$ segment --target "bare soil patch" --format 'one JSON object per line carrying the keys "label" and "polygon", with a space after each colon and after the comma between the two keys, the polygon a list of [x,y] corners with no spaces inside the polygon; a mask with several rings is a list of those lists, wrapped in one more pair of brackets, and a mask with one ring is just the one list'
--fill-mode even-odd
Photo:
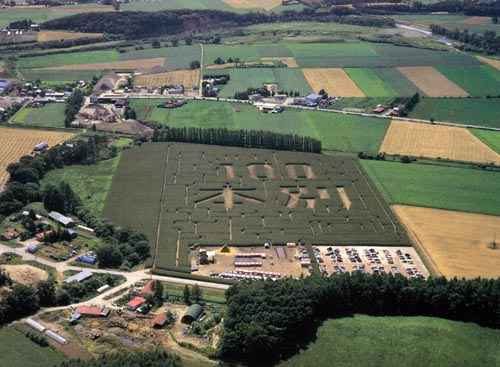
{"label": "bare soil patch", "polygon": [[469,94],[432,67],[398,67],[397,69],[409,80],[430,97],[468,97]]}
{"label": "bare soil patch", "polygon": [[272,9],[282,4],[282,0],[222,0],[226,3],[234,8],[261,8],[267,11]]}
{"label": "bare soil patch", "polygon": [[97,131],[114,132],[129,134],[148,133],[152,132],[152,129],[142,124],[135,120],[127,120],[114,123],[110,123],[99,121],[95,121],[83,122],[82,124],[88,128],[90,128],[95,124]]}
{"label": "bare soil patch", "polygon": [[315,179],[316,177],[313,171],[311,166],[307,164],[302,165],[302,166],[306,175],[307,179]]}
{"label": "bare soil patch", "polygon": [[106,70],[129,69],[148,68],[152,68],[156,66],[163,66],[166,58],[151,58],[149,59],[142,59],[134,60],[118,61],[103,63],[82,64],[72,65],[68,65],[53,67],[49,67],[34,69],[35,70]]}
{"label": "bare soil patch", "polygon": [[317,189],[318,195],[320,198],[321,199],[326,200],[331,198],[329,193],[327,189]]}
{"label": "bare soil patch", "polygon": [[343,207],[349,210],[351,206],[351,202],[344,188],[345,187],[336,187],[337,191],[342,201],[343,205]]}
{"label": "bare soil patch", "polygon": [[234,167],[231,165],[224,165],[224,167],[226,171],[226,176],[228,180],[234,179]]}
{"label": "bare soil patch", "polygon": [[257,177],[255,165],[251,164],[252,165],[247,165],[247,168],[250,178],[255,179],[257,179]]}
{"label": "bare soil patch", "polygon": [[303,69],[303,74],[313,90],[316,91],[323,89],[331,96],[350,97],[364,97],[364,94],[343,69],[339,68],[316,68],[312,69]]}
{"label": "bare soil patch", "polygon": [[481,56],[477,56],[478,59],[483,62],[489,65],[498,70],[500,70],[500,60],[496,59],[489,58]]}
{"label": "bare soil patch", "polygon": [[287,173],[289,177],[294,179],[297,178],[297,174],[295,169],[295,165],[291,164],[287,164],[286,167]]}
{"label": "bare soil patch", "polygon": [[491,249],[490,245],[500,226],[500,217],[469,213],[399,205],[394,205],[393,209],[402,222],[407,228],[416,245],[420,248],[422,254],[427,258],[437,274],[443,275],[449,278],[457,276],[471,279],[479,276],[486,278],[496,278],[500,276],[500,249]]}
{"label": "bare soil patch", "polygon": [[91,33],[75,32],[53,31],[40,31],[38,34],[38,42],[44,42],[58,40],[67,40],[85,38],[98,38],[102,37],[103,33]]}
{"label": "bare soil patch", "polygon": [[1,268],[5,269],[12,279],[15,282],[30,286],[33,285],[42,280],[47,280],[50,274],[46,271],[29,265],[1,265]]}
{"label": "bare soil patch", "polygon": [[178,84],[182,85],[186,88],[191,88],[198,85],[200,70],[178,70],[176,71],[167,72],[151,74],[136,75],[134,81],[135,85],[145,86],[150,87],[156,87],[174,85]]}
{"label": "bare soil patch", "polygon": [[272,166],[269,164],[265,164],[264,167],[267,177],[268,178],[272,179],[275,178],[274,170]]}
{"label": "bare soil patch", "polygon": [[463,20],[459,23],[472,25],[477,24],[481,24],[490,23],[491,21],[491,17],[487,17],[475,16]]}
{"label": "bare soil patch", "polygon": [[385,136],[379,151],[389,154],[395,154],[415,156],[422,156],[434,158],[438,157],[447,159],[465,161],[485,163],[492,163],[500,164],[500,155],[485,144],[468,130],[463,128],[416,123],[393,120]]}

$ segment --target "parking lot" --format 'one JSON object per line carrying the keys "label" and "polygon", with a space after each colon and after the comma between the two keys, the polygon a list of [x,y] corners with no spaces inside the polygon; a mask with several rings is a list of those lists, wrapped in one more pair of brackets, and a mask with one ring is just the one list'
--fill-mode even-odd
{"label": "parking lot", "polygon": [[346,272],[356,272],[378,274],[384,274],[388,273],[399,274],[411,278],[428,277],[429,273],[416,251],[411,247],[401,247],[349,246],[313,246],[315,254],[321,270],[329,275],[336,273],[339,274]]}

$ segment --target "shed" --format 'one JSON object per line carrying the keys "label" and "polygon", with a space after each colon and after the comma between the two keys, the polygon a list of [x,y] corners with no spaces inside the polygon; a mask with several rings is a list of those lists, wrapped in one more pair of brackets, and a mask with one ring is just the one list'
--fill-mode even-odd
{"label": "shed", "polygon": [[72,226],[75,224],[72,218],[68,217],[65,216],[55,211],[53,211],[48,214],[48,215],[51,219],[63,225],[63,226],[68,227]]}
{"label": "shed", "polygon": [[199,304],[192,304],[189,308],[187,312],[182,316],[181,322],[186,324],[190,324],[193,322],[198,320],[203,313],[203,308],[204,307]]}
{"label": "shed", "polygon": [[70,277],[63,281],[66,283],[70,283],[74,281],[80,282],[91,277],[93,274],[91,271],[85,270]]}
{"label": "shed", "polygon": [[312,94],[310,94],[306,96],[306,100],[308,105],[315,105],[319,103],[323,98],[323,96],[318,94],[310,93]]}
{"label": "shed", "polygon": [[168,319],[165,313],[159,313],[152,321],[151,327],[161,328],[163,327]]}
{"label": "shed", "polygon": [[31,253],[35,253],[37,252],[39,248],[38,249],[38,245],[32,244],[27,247],[27,251]]}
{"label": "shed", "polygon": [[83,317],[106,317],[110,314],[110,310],[105,308],[106,307],[88,306],[80,306],[76,307],[75,312],[79,314]]}

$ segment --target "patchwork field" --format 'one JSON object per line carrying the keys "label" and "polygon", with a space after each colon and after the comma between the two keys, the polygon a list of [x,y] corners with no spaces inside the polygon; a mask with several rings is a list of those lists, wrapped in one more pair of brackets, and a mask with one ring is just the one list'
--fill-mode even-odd
{"label": "patchwork field", "polygon": [[304,75],[312,89],[317,93],[323,88],[330,96],[351,97],[364,97],[365,95],[351,79],[347,73],[343,69],[337,68],[320,68],[316,69],[303,69]]}
{"label": "patchwork field", "polygon": [[424,94],[418,88],[405,77],[395,68],[373,68],[372,71],[382,80],[384,84],[389,86],[395,91],[398,96],[404,97],[408,97],[412,96],[417,92]]}
{"label": "patchwork field", "polygon": [[199,70],[179,70],[175,71],[160,73],[150,74],[136,75],[134,78],[134,83],[135,85],[156,87],[161,86],[166,86],[180,84],[186,88],[190,88],[193,86],[197,86],[198,84],[200,72]]}
{"label": "patchwork field", "polygon": [[483,142],[494,150],[498,153],[500,153],[500,132],[496,131],[492,131],[479,129],[471,129],[470,131]]}
{"label": "patchwork field", "polygon": [[299,354],[284,362],[279,363],[279,367],[300,367],[304,366],[327,367],[333,366],[338,367],[371,366],[400,367],[404,366],[421,367],[429,367],[489,366],[496,366],[500,360],[500,353],[497,346],[500,341],[500,331],[487,328],[483,328],[471,323],[464,323],[435,318],[421,317],[375,317],[356,315],[355,317],[327,320],[318,329],[315,340]]}
{"label": "patchwork field", "polygon": [[494,172],[481,170],[413,163],[407,164],[392,162],[361,160],[360,163],[388,203],[411,205],[492,215],[500,215],[500,195],[498,195],[498,183],[500,179],[500,172]]}
{"label": "patchwork field", "polygon": [[267,11],[279,6],[283,2],[280,0],[222,0],[233,8],[261,8]]}
{"label": "patchwork field", "polygon": [[7,164],[18,162],[21,157],[25,155],[29,155],[35,145],[41,142],[48,142],[49,147],[56,145],[61,142],[72,138],[76,134],[67,132],[58,132],[8,128],[0,128],[0,185],[2,188],[9,176],[6,170]]}
{"label": "patchwork field", "polygon": [[408,229],[410,236],[430,261],[430,263],[436,272],[449,278],[456,277],[463,277],[471,279],[478,277],[489,278],[498,278],[500,274],[500,268],[498,264],[500,260],[500,244],[498,249],[492,249],[491,245],[500,227],[500,217],[410,206],[396,205],[393,209],[402,222]]}
{"label": "patchwork field", "polygon": [[293,57],[262,57],[261,60],[265,62],[266,61],[280,61],[288,67],[296,68],[298,65]]}
{"label": "patchwork field", "polygon": [[437,67],[437,70],[450,80],[473,96],[479,97],[490,96],[500,96],[500,71],[497,70],[487,65],[482,65],[478,66],[443,66]]}
{"label": "patchwork field", "polygon": [[102,37],[103,33],[90,33],[76,32],[54,31],[44,31],[46,30],[38,32],[37,40],[40,42],[43,42],[59,40],[67,40],[83,38],[98,38]]}
{"label": "patchwork field", "polygon": [[[138,148],[125,151],[114,177],[103,214],[119,225],[134,227],[146,233],[152,244],[157,246],[155,267],[190,272],[188,248],[194,244],[218,246],[222,244],[252,246],[266,242],[282,245],[291,242],[322,244],[406,245],[407,240],[394,221],[388,209],[361,172],[356,160],[343,157],[249,149],[183,144],[151,143]],[[342,186],[351,203],[349,209],[345,208],[337,189]]]}
{"label": "patchwork field", "polygon": [[52,67],[40,68],[35,70],[63,70],[61,71],[70,70],[94,70],[98,71],[103,70],[134,69],[145,68],[152,68],[156,66],[163,66],[165,59],[163,58],[152,58],[150,59],[142,59],[122,61],[104,62],[100,63],[80,64],[68,65]]}
{"label": "patchwork field", "polygon": [[419,157],[419,156],[472,162],[500,164],[500,155],[481,141],[468,130],[464,128],[416,123],[393,120],[387,132],[379,150],[388,154],[395,154]]}
{"label": "patchwork field", "polygon": [[64,127],[66,103],[50,103],[42,107],[36,108],[26,107],[21,110],[15,117],[12,122],[25,125],[31,125],[55,127]]}
{"label": "patchwork field", "polygon": [[428,96],[431,97],[467,97],[468,93],[448,79],[432,67],[398,67],[397,69],[407,78]]}
{"label": "patchwork field", "polygon": [[377,97],[387,97],[398,96],[398,93],[387,83],[383,80],[378,77],[371,69],[365,68],[346,68],[345,71],[351,79],[362,91],[366,96]]}
{"label": "patchwork field", "polygon": [[498,70],[500,70],[500,60],[496,59],[489,58],[481,56],[477,56],[478,59],[483,62],[493,67]]}

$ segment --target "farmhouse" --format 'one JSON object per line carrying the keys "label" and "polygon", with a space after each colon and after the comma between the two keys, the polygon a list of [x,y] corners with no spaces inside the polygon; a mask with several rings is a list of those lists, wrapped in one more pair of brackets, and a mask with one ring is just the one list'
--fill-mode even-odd
{"label": "farmhouse", "polygon": [[88,306],[80,306],[76,307],[75,312],[81,315],[81,317],[105,317],[109,316],[110,310],[105,308],[106,307]]}
{"label": "farmhouse", "polygon": [[68,284],[74,281],[81,282],[91,277],[93,274],[91,271],[85,270],[70,277],[63,281]]}
{"label": "farmhouse", "polygon": [[145,299],[154,297],[155,293],[155,292],[152,288],[153,282],[154,282],[153,280],[149,280],[142,289],[140,293],[140,297],[146,298]]}
{"label": "farmhouse", "polygon": [[128,310],[133,311],[137,310],[139,307],[147,302],[145,298],[141,297],[136,297],[130,301],[126,304]]}
{"label": "farmhouse", "polygon": [[155,328],[161,328],[164,326],[168,319],[166,315],[167,314],[162,313],[160,314],[158,314],[152,321],[151,326]]}
{"label": "farmhouse", "polygon": [[323,96],[318,94],[314,94],[312,93],[306,96],[306,98],[307,104],[311,106],[317,105],[323,98]]}
{"label": "farmhouse", "polygon": [[75,225],[75,224],[72,218],[68,217],[65,216],[57,212],[53,211],[48,214],[49,218],[50,218],[58,223],[62,224],[65,227],[70,227]]}
{"label": "farmhouse", "polygon": [[196,321],[200,318],[203,313],[203,306],[202,306],[198,304],[192,304],[189,308],[187,312],[182,316],[181,322],[186,324],[190,324],[195,321]]}
{"label": "farmhouse", "polygon": [[15,230],[12,228],[8,228],[6,232],[1,235],[1,239],[5,241],[9,241],[18,237],[19,237],[19,233]]}

